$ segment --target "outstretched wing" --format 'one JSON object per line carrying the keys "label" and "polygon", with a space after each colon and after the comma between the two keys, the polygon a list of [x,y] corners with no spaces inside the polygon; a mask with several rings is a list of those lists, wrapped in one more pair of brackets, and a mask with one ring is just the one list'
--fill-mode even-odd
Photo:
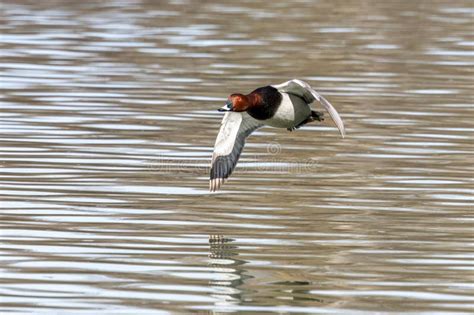
{"label": "outstretched wing", "polygon": [[325,109],[327,110],[340,132],[343,139],[345,135],[345,130],[343,122],[340,116],[334,107],[321,95],[317,92],[307,83],[298,79],[294,79],[278,85],[273,85],[273,87],[277,89],[281,92],[285,92],[287,93],[296,95],[304,99],[309,104],[316,100],[320,102]]}
{"label": "outstretched wing", "polygon": [[236,165],[241,153],[247,137],[255,130],[264,125],[244,112],[227,112],[222,121],[220,130],[218,135],[216,141],[212,158],[210,174],[210,191],[214,192],[219,189],[225,179],[229,177]]}

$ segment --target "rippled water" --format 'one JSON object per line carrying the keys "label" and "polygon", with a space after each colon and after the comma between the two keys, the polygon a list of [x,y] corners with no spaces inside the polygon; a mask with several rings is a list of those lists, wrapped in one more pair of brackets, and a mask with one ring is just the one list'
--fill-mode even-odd
{"label": "rippled water", "polygon": [[[473,218],[473,121],[474,10],[472,1],[311,1],[218,3],[185,1],[160,2],[156,1],[23,1],[2,1],[0,13],[1,188],[0,309],[5,313],[32,313],[63,314],[84,311],[89,314],[202,312],[359,313],[470,313],[474,307]],[[321,127],[314,123],[295,132],[264,127],[250,137],[237,169],[220,193],[208,193],[208,165],[222,114],[216,111],[231,92],[250,92],[253,88],[296,77],[309,81],[338,108],[346,123],[348,136],[343,141],[328,120]],[[222,239],[210,243],[209,237]]]}

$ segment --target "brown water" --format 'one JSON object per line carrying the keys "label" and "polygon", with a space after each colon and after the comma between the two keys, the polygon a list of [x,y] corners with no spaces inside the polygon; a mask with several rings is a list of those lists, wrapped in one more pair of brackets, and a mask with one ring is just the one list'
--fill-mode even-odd
{"label": "brown water", "polygon": [[[472,1],[240,1],[236,3],[132,1],[24,1],[2,1],[0,12],[1,165],[0,313],[91,314],[139,314],[247,312],[252,313],[370,313],[455,314],[470,313],[474,307],[473,204],[473,130],[474,7]],[[343,141],[328,120],[321,127],[314,123],[295,132],[265,127],[250,137],[237,169],[220,193],[208,193],[208,165],[222,115],[216,111],[231,92],[248,92],[258,87],[296,77],[307,80],[332,102],[344,118],[348,135]],[[221,235],[221,242],[209,244],[209,235]]]}

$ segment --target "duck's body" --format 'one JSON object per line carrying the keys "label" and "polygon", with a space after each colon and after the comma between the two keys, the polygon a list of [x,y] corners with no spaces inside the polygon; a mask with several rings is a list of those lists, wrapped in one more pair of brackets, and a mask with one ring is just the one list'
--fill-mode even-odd
{"label": "duck's body", "polygon": [[[311,116],[311,109],[308,103],[298,96],[284,92],[279,92],[274,86],[266,86],[251,92],[266,95],[268,96],[263,98],[262,106],[256,106],[247,110],[247,113],[254,118],[261,121],[265,125],[278,128],[284,128],[291,129],[293,128]],[[265,110],[261,110],[263,106]]]}
{"label": "duck's body", "polygon": [[339,129],[343,138],[345,133],[343,123],[339,115],[332,105],[323,97],[310,87],[307,83],[300,80],[294,79],[281,84],[262,87],[255,90],[247,95],[239,94],[232,94],[225,106],[218,110],[227,112],[223,119],[220,131],[217,137],[212,161],[210,179],[210,190],[215,192],[232,172],[238,160],[247,136],[257,129],[265,125],[278,128],[285,128],[291,131],[315,120],[322,120],[322,113],[311,110],[309,105],[317,99],[329,113]]}

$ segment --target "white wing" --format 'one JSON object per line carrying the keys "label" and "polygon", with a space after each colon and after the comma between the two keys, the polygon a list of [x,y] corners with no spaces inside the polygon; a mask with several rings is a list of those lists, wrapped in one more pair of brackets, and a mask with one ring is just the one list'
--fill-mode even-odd
{"label": "white wing", "polygon": [[227,112],[224,116],[219,133],[217,137],[212,158],[210,174],[210,191],[214,191],[218,190],[224,181],[232,172],[236,165],[241,153],[247,137],[255,130],[264,125],[244,112]]}
{"label": "white wing", "polygon": [[340,132],[342,137],[344,138],[345,132],[344,124],[340,116],[334,107],[321,95],[316,91],[307,83],[298,79],[294,79],[278,85],[272,85],[281,92],[285,92],[287,93],[296,95],[306,100],[308,104],[313,102],[315,100],[319,101],[326,110],[327,110]]}

